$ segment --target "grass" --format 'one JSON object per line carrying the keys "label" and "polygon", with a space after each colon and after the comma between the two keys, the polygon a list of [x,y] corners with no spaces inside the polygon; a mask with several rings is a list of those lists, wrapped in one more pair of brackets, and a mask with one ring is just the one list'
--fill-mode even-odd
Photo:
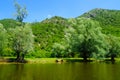
{"label": "grass", "polygon": [[[63,59],[64,64],[66,62],[84,62],[82,58],[25,58],[26,63],[44,63],[42,64],[47,63],[54,63],[59,62],[57,63],[62,63],[61,59],[62,61]],[[15,61],[15,57],[3,57],[5,58],[0,58],[0,64],[9,63],[18,63],[16,62]],[[93,62],[106,61],[104,62],[108,61],[106,62],[110,61],[110,58],[106,58],[102,60],[96,60],[93,58],[89,58],[87,62]],[[115,58],[116,63],[117,62],[120,62],[120,58]]]}
{"label": "grass", "polygon": [[55,63],[55,62],[57,58],[26,58],[25,58],[27,62],[28,60],[28,63]]}
{"label": "grass", "polygon": [[[25,59],[29,62],[27,63],[50,63],[63,62],[84,62],[82,58],[27,58]],[[87,60],[89,61],[87,62],[90,62],[95,61],[93,60],[95,59],[91,58]],[[61,61],[62,60],[64,61]]]}
{"label": "grass", "polygon": [[[25,63],[56,63],[56,60],[58,60],[58,58],[25,58]],[[16,58],[14,57],[2,57],[1,59],[0,57],[0,61],[1,65],[3,63],[18,63],[20,62],[16,62]]]}

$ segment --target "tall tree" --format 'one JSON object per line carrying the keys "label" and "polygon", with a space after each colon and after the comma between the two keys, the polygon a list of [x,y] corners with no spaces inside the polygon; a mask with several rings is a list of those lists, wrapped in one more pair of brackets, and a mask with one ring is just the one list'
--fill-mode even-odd
{"label": "tall tree", "polygon": [[115,57],[119,56],[120,54],[120,38],[119,37],[111,36],[113,35],[108,35],[109,49],[109,54],[108,52],[107,56],[111,57],[111,61],[115,61]]}
{"label": "tall tree", "polygon": [[16,15],[15,13],[16,19],[16,20],[22,23],[25,18],[27,17],[28,13],[25,6],[21,7],[16,1],[14,1],[14,5],[16,10]]}
{"label": "tall tree", "polygon": [[78,18],[76,19],[71,19],[70,22],[72,24],[71,26],[73,27],[68,27],[70,28],[66,29],[65,33],[66,31],[65,39],[66,43],[70,44],[69,45],[70,50],[71,48],[71,52],[79,52],[81,56],[82,58],[83,56],[84,61],[87,61],[87,58],[90,57],[95,57],[97,58],[104,57],[104,56],[107,52],[108,51],[107,47],[107,43],[105,42],[107,42],[105,38],[106,38],[106,35],[102,34],[101,32],[101,28],[98,23],[94,21],[87,18]]}
{"label": "tall tree", "polygon": [[30,24],[25,24],[25,26],[23,27],[17,27],[14,29],[12,29],[12,47],[16,54],[17,55],[16,59],[19,63],[20,62],[22,61],[23,63],[25,54],[32,50],[33,50],[34,37],[30,26],[28,25]]}

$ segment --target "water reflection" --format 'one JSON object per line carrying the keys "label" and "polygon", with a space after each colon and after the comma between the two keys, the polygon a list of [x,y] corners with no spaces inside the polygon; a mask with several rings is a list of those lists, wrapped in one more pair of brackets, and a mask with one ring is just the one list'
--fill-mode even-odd
{"label": "water reflection", "polygon": [[120,69],[120,64],[118,63],[119,64],[105,63],[67,63],[63,64],[0,64],[0,80],[120,80],[119,74],[120,72],[119,67]]}

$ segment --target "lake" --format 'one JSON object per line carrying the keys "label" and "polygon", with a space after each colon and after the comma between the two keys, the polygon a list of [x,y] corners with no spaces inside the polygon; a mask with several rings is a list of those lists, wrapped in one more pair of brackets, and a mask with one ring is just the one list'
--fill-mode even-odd
{"label": "lake", "polygon": [[114,63],[116,64],[101,62],[103,63],[81,63],[76,62],[72,63],[67,63],[59,64],[55,63],[43,64],[0,64],[0,80],[120,80],[120,63]]}

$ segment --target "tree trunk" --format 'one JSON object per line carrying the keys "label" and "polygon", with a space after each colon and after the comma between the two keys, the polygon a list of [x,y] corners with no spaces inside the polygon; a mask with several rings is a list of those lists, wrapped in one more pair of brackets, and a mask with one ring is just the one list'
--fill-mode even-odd
{"label": "tree trunk", "polygon": [[83,61],[84,59],[85,63],[87,61],[87,57],[84,57]]}
{"label": "tree trunk", "polygon": [[17,55],[16,60],[18,62],[20,62],[20,53],[21,52],[17,51]]}
{"label": "tree trunk", "polygon": [[111,61],[115,61],[115,60],[114,57],[115,59],[114,55],[111,55]]}
{"label": "tree trunk", "polygon": [[21,58],[21,62],[24,62],[24,56],[26,55],[22,54]]}
{"label": "tree trunk", "polygon": [[85,61],[86,63],[87,59],[87,54],[85,53],[83,53],[83,61]]}

